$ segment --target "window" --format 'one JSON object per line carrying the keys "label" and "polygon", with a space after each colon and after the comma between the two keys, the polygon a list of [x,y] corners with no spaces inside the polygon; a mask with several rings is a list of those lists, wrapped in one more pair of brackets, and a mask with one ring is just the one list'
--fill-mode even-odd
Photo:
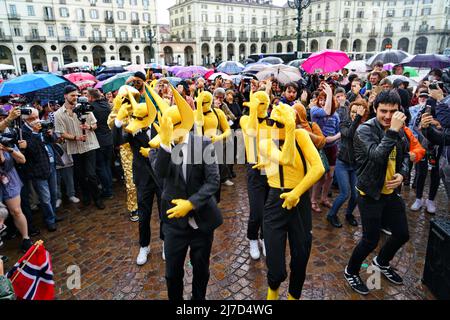
{"label": "window", "polygon": [[120,20],[124,20],[126,19],[126,15],[124,11],[118,11],[118,19]]}
{"label": "window", "polygon": [[322,14],[318,13],[316,15],[316,20],[319,21],[321,20],[321,15]]}
{"label": "window", "polygon": [[133,38],[140,38],[140,34],[139,29],[134,29],[133,28],[132,33]]}
{"label": "window", "polygon": [[245,22],[245,16],[242,15],[241,18],[241,23],[244,24]]}
{"label": "window", "polygon": [[101,37],[101,33],[99,29],[98,28],[94,28],[92,31],[92,35],[94,38],[98,38],[97,39]]}
{"label": "window", "polygon": [[109,38],[113,38],[114,36],[114,32],[113,28],[107,28],[106,31],[106,36]]}
{"label": "window", "polygon": [[178,26],[179,25],[179,21],[177,17],[175,20],[175,26]]}
{"label": "window", "polygon": [[14,33],[14,35],[20,37],[22,36],[22,31],[20,27],[19,26],[15,26],[13,27]]}
{"label": "window", "polygon": [[404,3],[406,5],[413,5],[414,4],[414,0],[405,0]]}
{"label": "window", "polygon": [[363,6],[366,4],[362,1],[359,1],[358,4],[358,6]]}
{"label": "window", "polygon": [[10,4],[9,7],[9,11],[11,15],[17,15],[17,10],[16,5]]}
{"label": "window", "polygon": [[34,39],[35,38],[39,37],[39,33],[37,27],[35,26],[30,26],[31,30],[31,35]]}
{"label": "window", "polygon": [[351,4],[351,2],[349,1],[345,1],[345,6],[350,6]]}
{"label": "window", "polygon": [[191,23],[191,15],[188,15],[188,23]]}
{"label": "window", "polygon": [[136,21],[139,20],[138,15],[138,13],[136,12],[132,12],[131,15],[131,19],[132,21]]}
{"label": "window", "polygon": [[252,17],[252,24],[255,25],[256,25],[256,17]]}
{"label": "window", "polygon": [[117,0],[117,4],[118,8],[124,8],[124,0]]}
{"label": "window", "polygon": [[228,16],[228,23],[233,23],[233,16]]}
{"label": "window", "polygon": [[63,26],[63,29],[64,37],[68,38],[69,36],[70,38],[70,28],[66,26]]}
{"label": "window", "polygon": [[216,15],[215,18],[215,22],[217,23],[221,23],[221,16],[220,15]]}
{"label": "window", "polygon": [[52,26],[47,26],[48,36],[50,37],[54,37],[55,35],[54,31],[54,27]]}
{"label": "window", "polygon": [[149,6],[149,0],[142,0],[142,2],[144,9],[146,9],[147,10]]}
{"label": "window", "polygon": [[95,6],[97,1],[98,0],[90,0],[90,2],[91,6]]}
{"label": "window", "polygon": [[133,6],[137,6],[137,0],[130,0],[130,5]]}
{"label": "window", "polygon": [[51,7],[44,7],[44,14],[46,18],[49,18],[54,19],[53,10],[53,8]]}
{"label": "window", "polygon": [[263,25],[266,26],[267,26],[268,22],[266,21],[268,21],[266,17],[264,17],[263,20]]}
{"label": "window", "polygon": [[65,7],[60,7],[60,16],[63,17],[69,17],[69,13],[67,8]]}
{"label": "window", "polygon": [[83,21],[85,20],[84,9],[80,8],[78,9],[77,10],[77,17],[78,21]]}
{"label": "window", "polygon": [[349,10],[345,10],[344,13],[344,18],[348,19],[349,17],[350,19],[350,11]]}
{"label": "window", "polygon": [[423,0],[423,4],[432,4],[433,2],[433,0]]}
{"label": "window", "polygon": [[426,15],[425,16],[432,14],[431,13],[431,8],[423,8],[422,11],[422,16]]}
{"label": "window", "polygon": [[180,20],[180,24],[183,25],[185,24],[184,17],[181,17]]}
{"label": "window", "polygon": [[209,7],[205,4],[202,4],[201,7],[201,9],[206,9]]}
{"label": "window", "polygon": [[112,3],[112,0],[103,0],[103,3]]}
{"label": "window", "polygon": [[364,18],[364,11],[363,10],[359,10],[358,12],[357,10],[357,18]]}
{"label": "window", "polygon": [[372,14],[373,19],[374,18],[378,18],[378,11],[373,11]]}
{"label": "window", "polygon": [[395,10],[393,9],[389,9],[391,10],[387,10],[386,15],[386,17],[394,17],[395,15]]}
{"label": "window", "polygon": [[98,19],[98,11],[95,9],[91,9],[90,12],[90,18],[93,19]]}
{"label": "window", "polygon": [[202,22],[208,22],[208,15],[206,14],[202,14]]}
{"label": "window", "polygon": [[79,29],[80,37],[84,37],[86,36],[85,33],[85,27],[83,26],[82,25]]}
{"label": "window", "polygon": [[412,16],[412,9],[405,9],[404,12],[403,16],[405,17],[409,17]]}
{"label": "window", "polygon": [[105,19],[110,20],[114,19],[113,18],[113,12],[109,10],[105,11]]}
{"label": "window", "polygon": [[388,6],[395,6],[396,5],[396,1],[388,1]]}
{"label": "window", "polygon": [[143,13],[143,21],[147,21],[146,22],[150,21],[150,18],[149,13]]}
{"label": "window", "polygon": [[34,7],[32,6],[27,6],[28,16],[35,16],[35,14]]}

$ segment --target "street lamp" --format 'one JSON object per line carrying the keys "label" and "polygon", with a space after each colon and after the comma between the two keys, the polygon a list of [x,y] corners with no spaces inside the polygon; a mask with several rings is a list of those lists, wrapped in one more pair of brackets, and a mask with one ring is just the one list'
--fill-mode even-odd
{"label": "street lamp", "polygon": [[[156,34],[156,25],[152,26],[149,23],[148,30],[148,35],[150,47],[150,51],[149,53],[150,59],[150,63],[154,61],[151,60],[153,59],[152,54],[152,48],[153,38],[155,38]],[[153,32],[152,30],[153,28]],[[154,54],[154,51],[153,52]]]}
{"label": "street lamp", "polygon": [[297,21],[297,29],[296,27],[297,33],[297,52],[300,52],[301,46],[300,47],[301,41],[301,26],[302,14],[302,10],[306,9],[310,4],[312,0],[288,0],[288,4],[290,8],[295,9],[297,9],[297,18],[295,18]]}

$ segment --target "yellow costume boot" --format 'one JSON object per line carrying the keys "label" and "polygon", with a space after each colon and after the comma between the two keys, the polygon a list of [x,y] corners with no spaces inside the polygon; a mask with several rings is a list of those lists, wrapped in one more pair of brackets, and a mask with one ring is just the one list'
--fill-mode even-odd
{"label": "yellow costume boot", "polygon": [[267,300],[278,300],[279,296],[279,289],[273,290],[269,287],[268,290],[267,296]]}
{"label": "yellow costume boot", "polygon": [[295,298],[289,293],[288,294],[288,300],[300,300]]}

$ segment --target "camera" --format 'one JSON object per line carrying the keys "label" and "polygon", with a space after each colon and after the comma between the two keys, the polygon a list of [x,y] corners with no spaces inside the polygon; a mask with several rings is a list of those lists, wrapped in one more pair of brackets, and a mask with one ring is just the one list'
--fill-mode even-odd
{"label": "camera", "polygon": [[94,109],[94,107],[93,106],[89,104],[88,99],[85,97],[79,97],[77,100],[77,105],[73,110],[74,114],[75,112],[79,118],[82,116],[86,115],[88,112],[92,112]]}
{"label": "camera", "polygon": [[0,136],[0,144],[4,145],[6,147],[13,148],[16,144],[17,146],[18,142],[17,135],[12,131],[13,132],[3,133]]}
{"label": "camera", "polygon": [[32,109],[29,107],[20,107],[19,109],[21,113],[21,115],[31,115],[32,113]]}
{"label": "camera", "polygon": [[40,131],[45,133],[49,130],[53,130],[54,129],[54,125],[52,121],[46,120],[42,120],[44,121],[40,121],[41,127]]}
{"label": "camera", "polygon": [[443,87],[443,82],[435,81],[433,81],[433,82],[429,84],[429,89],[432,90],[436,90],[440,88],[441,90]]}

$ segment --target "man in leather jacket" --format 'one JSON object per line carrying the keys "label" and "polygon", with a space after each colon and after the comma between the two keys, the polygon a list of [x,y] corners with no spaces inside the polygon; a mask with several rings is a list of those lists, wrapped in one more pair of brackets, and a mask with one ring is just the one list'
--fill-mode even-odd
{"label": "man in leather jacket", "polygon": [[408,146],[402,129],[407,117],[400,110],[401,100],[396,90],[386,90],[379,94],[374,103],[376,117],[360,125],[356,133],[354,143],[354,151],[357,169],[358,182],[356,187],[359,193],[357,201],[363,229],[363,235],[353,252],[344,274],[347,281],[354,290],[362,294],[368,294],[369,290],[358,275],[362,263],[377,246],[380,236],[381,223],[386,221],[392,231],[392,235],[386,242],[372,263],[390,282],[399,285],[404,281],[389,265],[396,253],[409,239],[409,235],[404,202],[397,189],[401,184],[408,171]]}

